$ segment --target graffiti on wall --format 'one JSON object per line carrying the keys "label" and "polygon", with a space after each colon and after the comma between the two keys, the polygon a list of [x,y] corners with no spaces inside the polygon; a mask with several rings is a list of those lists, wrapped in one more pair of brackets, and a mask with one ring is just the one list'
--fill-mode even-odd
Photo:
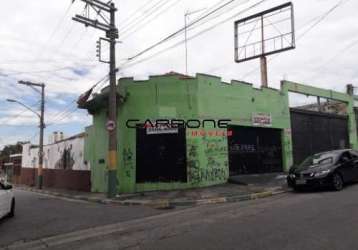
{"label": "graffiti on wall", "polygon": [[187,159],[188,173],[189,182],[194,183],[192,184],[197,184],[201,182],[201,180],[200,175],[201,177],[200,170],[200,163],[198,153],[198,147],[194,139],[188,139],[187,142],[188,155]]}
{"label": "graffiti on wall", "polygon": [[126,177],[130,178],[132,173],[134,169],[133,154],[131,148],[128,147],[123,149],[123,156],[124,170]]}
{"label": "graffiti on wall", "polygon": [[[205,136],[201,138],[196,140],[195,139],[193,138],[187,138],[188,158],[188,173],[189,181],[193,184],[222,182],[227,180],[228,174],[228,160],[227,141],[226,137],[215,137]],[[202,157],[199,156],[199,151],[202,150]],[[197,140],[201,140],[200,142]]]}

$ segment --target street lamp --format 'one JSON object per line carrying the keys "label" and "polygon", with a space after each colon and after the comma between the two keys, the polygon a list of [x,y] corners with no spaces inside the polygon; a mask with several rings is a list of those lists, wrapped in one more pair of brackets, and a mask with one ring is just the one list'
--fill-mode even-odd
{"label": "street lamp", "polygon": [[6,99],[6,101],[13,103],[17,103],[22,106],[29,110],[30,111],[35,114],[40,118],[41,118],[41,115],[37,112],[32,109],[28,106],[21,102],[13,99]]}
{"label": "street lamp", "polygon": [[[45,84],[41,83],[34,83],[27,81],[19,81],[18,84],[21,84],[29,86],[37,92],[41,94],[41,112],[39,113],[35,111],[28,106],[21,102],[13,99],[7,99],[8,102],[15,103],[19,104],[38,116],[40,120],[40,126],[39,147],[39,161],[37,177],[38,177],[37,181],[37,185],[39,189],[42,189],[43,179],[43,154],[44,156],[43,149],[43,141],[45,124],[44,123],[44,116],[45,94]],[[35,88],[40,86],[41,90],[41,91]]]}

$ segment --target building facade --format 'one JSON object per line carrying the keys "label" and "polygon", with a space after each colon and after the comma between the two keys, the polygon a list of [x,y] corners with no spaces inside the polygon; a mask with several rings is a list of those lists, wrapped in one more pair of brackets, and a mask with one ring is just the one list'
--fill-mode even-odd
{"label": "building facade", "polygon": [[[90,163],[85,160],[84,155],[84,145],[86,137],[85,132],[77,135],[64,139],[55,142],[44,146],[43,175],[43,183],[44,187],[66,189],[84,191],[91,191],[90,168]],[[38,146],[34,146],[30,144],[23,144],[21,175],[21,184],[33,186],[36,184],[36,179],[38,164],[38,153],[39,151]]]}
{"label": "building facade", "polygon": [[[222,82],[219,77],[199,74],[194,78],[176,74],[169,74],[160,76],[153,76],[145,81],[135,81],[131,78],[120,78],[118,88],[118,121],[117,132],[119,141],[117,175],[119,193],[177,189],[209,186],[226,182],[230,175],[253,174],[288,171],[295,159],[299,160],[303,157],[320,149],[326,150],[344,147],[357,148],[356,120],[353,110],[354,96],[286,81],[282,82],[280,90],[269,88],[258,89],[245,82],[235,81],[228,83]],[[104,89],[101,94],[97,95],[83,106],[93,115],[93,125],[85,129],[88,136],[85,146],[85,157],[92,166],[91,173],[92,192],[107,192],[107,151],[108,139],[105,125],[107,121],[107,105],[108,89]],[[347,116],[328,117],[324,114],[298,114],[289,107],[289,92],[301,93],[307,95],[318,96],[344,102],[347,106]],[[299,139],[307,133],[316,134],[311,128],[301,131],[300,118],[312,122],[322,122],[342,127],[341,133],[336,133],[338,143],[312,145],[316,142],[312,139],[310,151],[303,151],[304,143]],[[152,128],[148,125],[158,122],[178,120],[188,122],[191,126],[167,129]],[[224,120],[229,124],[228,128],[218,128],[218,122]]]}

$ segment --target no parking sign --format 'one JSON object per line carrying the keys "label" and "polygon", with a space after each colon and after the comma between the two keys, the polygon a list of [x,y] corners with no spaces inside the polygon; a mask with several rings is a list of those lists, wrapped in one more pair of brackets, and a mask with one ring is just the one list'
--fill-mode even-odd
{"label": "no parking sign", "polygon": [[113,131],[116,127],[115,122],[111,120],[109,120],[106,124],[106,129],[109,131]]}

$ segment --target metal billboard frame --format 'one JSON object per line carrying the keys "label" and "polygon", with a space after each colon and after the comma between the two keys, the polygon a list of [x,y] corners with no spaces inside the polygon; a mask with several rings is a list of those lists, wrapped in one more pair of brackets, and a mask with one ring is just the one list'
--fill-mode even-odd
{"label": "metal billboard frame", "polygon": [[[295,37],[294,14],[294,8],[292,2],[289,2],[275,7],[247,17],[241,19],[235,22],[235,62],[239,63],[255,59],[282,52],[289,50],[295,49]],[[271,37],[267,39],[264,38],[264,20],[267,15],[273,16],[278,14],[283,13],[283,9],[285,11],[289,10],[291,13],[290,17],[291,23],[291,32],[284,34],[280,33],[280,35],[275,37]],[[259,41],[239,47],[239,33],[238,29],[240,24],[241,25],[249,22],[255,19],[261,19],[261,41]],[[248,46],[256,46],[256,44],[261,44],[262,51],[259,54],[243,58],[244,59],[239,59],[239,48],[245,48],[245,53]],[[267,52],[266,53],[264,49],[265,45],[265,42],[274,39],[278,38],[282,39],[281,40],[282,48]],[[284,47],[282,41],[284,38],[284,36],[290,36],[291,40],[290,46]],[[277,12],[276,14],[272,13]]]}

